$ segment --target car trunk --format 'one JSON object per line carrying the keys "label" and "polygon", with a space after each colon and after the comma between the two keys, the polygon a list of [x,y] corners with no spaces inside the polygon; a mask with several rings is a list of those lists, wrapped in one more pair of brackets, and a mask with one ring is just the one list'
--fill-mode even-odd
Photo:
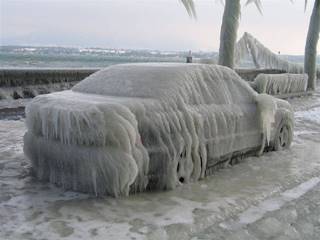
{"label": "car trunk", "polygon": [[[115,196],[128,194],[132,184],[135,192],[144,189],[147,182],[146,176],[148,169],[149,157],[140,139],[136,117],[125,104],[128,100],[123,98],[114,98],[95,95],[76,93],[69,91],[63,92],[40,96],[34,99],[26,108],[27,125],[28,131],[25,137],[25,153],[33,162],[33,170],[38,178],[63,186],[68,189],[81,190],[93,189],[96,195],[108,193]],[[86,184],[91,186],[83,186]]]}

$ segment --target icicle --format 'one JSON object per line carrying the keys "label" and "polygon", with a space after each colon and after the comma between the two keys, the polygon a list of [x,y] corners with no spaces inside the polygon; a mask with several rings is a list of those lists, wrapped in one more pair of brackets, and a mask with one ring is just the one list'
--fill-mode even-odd
{"label": "icicle", "polygon": [[270,142],[271,130],[272,125],[275,121],[275,115],[277,107],[277,106],[274,100],[274,97],[271,96],[266,94],[260,94],[256,96],[256,100],[258,105],[258,110],[260,117],[260,126],[264,135],[262,139],[266,139],[268,146]]}
{"label": "icicle", "polygon": [[303,66],[298,64],[292,63],[286,60],[281,58],[276,54],[275,54],[261,43],[258,40],[248,33],[244,33],[243,37],[238,41],[236,48],[235,59],[238,66],[242,59],[246,57],[252,57],[252,58],[257,68],[261,67],[271,69],[275,69],[284,70],[289,73],[303,73]]}
{"label": "icicle", "polygon": [[254,86],[255,84],[256,90],[260,93],[266,93],[272,95],[277,95],[291,93],[305,92],[307,88],[308,78],[309,77],[305,74],[259,74],[254,81]]}

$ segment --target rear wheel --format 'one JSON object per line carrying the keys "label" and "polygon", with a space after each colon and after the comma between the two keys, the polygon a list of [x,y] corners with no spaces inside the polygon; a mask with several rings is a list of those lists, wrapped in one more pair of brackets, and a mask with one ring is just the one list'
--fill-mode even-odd
{"label": "rear wheel", "polygon": [[276,151],[277,151],[289,148],[291,144],[292,140],[293,133],[292,132],[292,125],[287,121],[282,121],[277,131],[275,138],[275,143],[274,147]]}

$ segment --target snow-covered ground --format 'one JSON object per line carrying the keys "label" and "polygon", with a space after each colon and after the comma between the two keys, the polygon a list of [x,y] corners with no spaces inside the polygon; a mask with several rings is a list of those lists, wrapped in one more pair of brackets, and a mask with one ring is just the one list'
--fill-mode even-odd
{"label": "snow-covered ground", "polygon": [[0,239],[143,239],[268,239],[275,236],[281,239],[318,239],[320,231],[319,211],[320,183],[320,95],[318,91],[315,95],[291,100],[295,113],[295,135],[292,147],[288,151],[266,153],[260,158],[254,157],[248,158],[239,164],[219,171],[202,181],[182,186],[174,191],[145,193],[117,199],[107,197],[98,199],[88,195],[71,192],[65,192],[49,184],[36,182],[28,175],[29,163],[22,151],[25,126],[23,121],[0,120]]}

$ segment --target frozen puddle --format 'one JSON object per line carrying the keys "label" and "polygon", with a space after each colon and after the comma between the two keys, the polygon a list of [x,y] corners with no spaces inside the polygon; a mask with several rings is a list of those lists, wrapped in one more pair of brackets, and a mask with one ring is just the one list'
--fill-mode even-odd
{"label": "frozen puddle", "polygon": [[297,199],[306,193],[320,183],[320,177],[315,177],[301,184],[294,188],[287,190],[280,194],[280,196],[268,199],[262,202],[256,206],[251,207],[239,215],[238,220],[236,221],[225,222],[220,224],[220,227],[230,230],[237,230],[248,224],[254,223],[264,217],[266,213],[280,209],[284,205],[289,202]]}

